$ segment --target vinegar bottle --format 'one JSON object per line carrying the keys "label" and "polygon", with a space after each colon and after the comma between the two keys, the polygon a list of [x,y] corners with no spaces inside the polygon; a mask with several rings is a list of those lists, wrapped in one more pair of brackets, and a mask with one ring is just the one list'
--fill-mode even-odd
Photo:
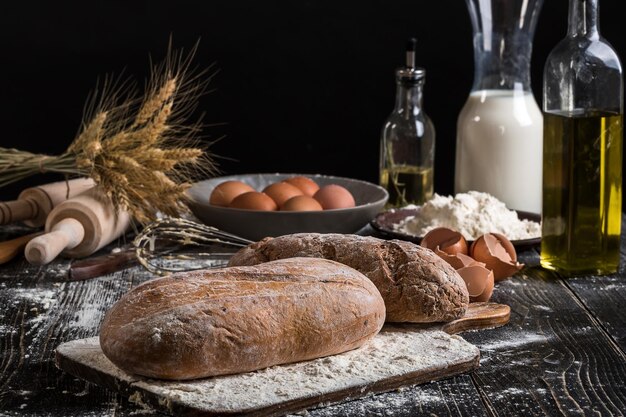
{"label": "vinegar bottle", "polygon": [[396,103],[393,111],[386,121],[382,131],[380,149],[380,185],[389,192],[388,206],[397,207],[413,204],[420,204],[431,198],[433,194],[433,180],[435,141],[435,130],[431,120],[423,111],[423,88],[425,76],[425,70],[414,66],[415,39],[410,39],[407,45],[406,60],[406,66],[396,70]]}
{"label": "vinegar bottle", "polygon": [[551,52],[544,67],[543,94],[544,126],[543,193],[543,207],[541,261],[542,266],[566,275],[590,273],[605,274],[616,272],[619,267],[622,189],[623,82],[621,65],[617,54],[599,32],[598,0],[570,0],[568,35]]}

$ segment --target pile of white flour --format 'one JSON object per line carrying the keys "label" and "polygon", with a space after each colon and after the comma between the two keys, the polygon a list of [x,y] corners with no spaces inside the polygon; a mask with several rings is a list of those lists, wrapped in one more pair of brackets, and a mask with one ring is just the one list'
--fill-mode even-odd
{"label": "pile of white flour", "polygon": [[504,203],[489,194],[475,191],[471,191],[467,193],[460,193],[453,197],[442,196],[435,194],[432,199],[422,205],[417,216],[410,217],[393,226],[396,231],[417,236],[423,236],[429,231],[438,227],[445,227],[460,232],[467,240],[473,240],[486,233],[499,233],[505,235],[508,239],[513,240],[536,238],[541,236],[541,227],[539,223],[527,220],[520,220],[515,211],[507,209]]}

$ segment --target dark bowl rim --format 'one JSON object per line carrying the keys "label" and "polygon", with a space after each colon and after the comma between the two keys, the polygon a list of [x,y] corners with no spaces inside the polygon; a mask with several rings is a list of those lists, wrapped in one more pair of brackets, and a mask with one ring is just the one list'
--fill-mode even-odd
{"label": "dark bowl rim", "polygon": [[[412,208],[400,208],[387,210],[377,214],[375,218],[370,221],[370,225],[375,231],[388,238],[404,240],[419,244],[423,237],[404,233],[393,230],[386,226],[385,222],[390,216],[402,218],[415,215],[419,212],[419,206]],[[538,246],[541,242],[541,237],[534,238],[514,240],[510,242],[519,250]],[[518,215],[520,219],[525,219],[540,222],[542,218],[540,214],[523,211],[514,210]],[[468,240],[468,243],[470,244],[474,241]]]}

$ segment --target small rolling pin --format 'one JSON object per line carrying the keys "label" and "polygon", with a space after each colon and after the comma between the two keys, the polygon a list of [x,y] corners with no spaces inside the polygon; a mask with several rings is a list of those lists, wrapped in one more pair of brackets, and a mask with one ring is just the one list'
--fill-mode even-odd
{"label": "small rolling pin", "polygon": [[23,190],[19,195],[17,200],[6,202],[0,202],[0,225],[20,221],[32,227],[39,227],[44,225],[47,217],[54,207],[69,198],[73,197],[86,191],[94,186],[93,180],[86,178],[79,178],[66,181],[62,181],[43,185]]}
{"label": "small rolling pin", "polygon": [[31,240],[25,248],[25,256],[30,263],[42,265],[51,262],[60,254],[72,258],[80,258],[90,255],[120,236],[126,231],[130,224],[129,215],[125,212],[121,211],[116,214],[110,200],[104,196],[96,189],[92,188],[86,192],[61,203],[49,213],[46,223],[46,233]]}

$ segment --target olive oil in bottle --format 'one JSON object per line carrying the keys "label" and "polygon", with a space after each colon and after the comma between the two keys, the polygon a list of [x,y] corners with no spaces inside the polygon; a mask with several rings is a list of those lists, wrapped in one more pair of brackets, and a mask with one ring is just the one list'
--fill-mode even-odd
{"label": "olive oil in bottle", "polygon": [[599,33],[599,0],[569,0],[569,20],[567,36],[552,50],[546,61],[543,80],[543,100],[544,122],[541,266],[566,276],[588,274],[608,274],[618,272],[620,257],[621,209],[622,201],[623,79],[620,60],[613,48]]}
{"label": "olive oil in bottle", "polygon": [[588,112],[583,114],[569,113],[545,113],[544,150],[543,231],[541,253],[541,263],[543,267],[560,271],[566,275],[589,273],[614,273],[619,266],[622,186],[622,133],[623,115],[603,112]]}
{"label": "olive oil in bottle", "polygon": [[407,43],[406,54],[406,66],[396,69],[396,101],[394,109],[387,119],[382,130],[380,145],[380,185],[388,191],[389,195],[387,207],[399,207],[411,204],[421,204],[433,196],[433,173],[435,145],[435,131],[432,121],[423,110],[423,87],[425,80],[425,69],[414,66],[416,41],[412,39]]}
{"label": "olive oil in bottle", "polygon": [[410,204],[421,204],[430,199],[433,194],[433,169],[430,167],[424,168],[413,166],[396,166],[389,168],[385,168],[381,170],[380,185],[388,191],[389,195],[388,205],[396,207],[403,206]]}

